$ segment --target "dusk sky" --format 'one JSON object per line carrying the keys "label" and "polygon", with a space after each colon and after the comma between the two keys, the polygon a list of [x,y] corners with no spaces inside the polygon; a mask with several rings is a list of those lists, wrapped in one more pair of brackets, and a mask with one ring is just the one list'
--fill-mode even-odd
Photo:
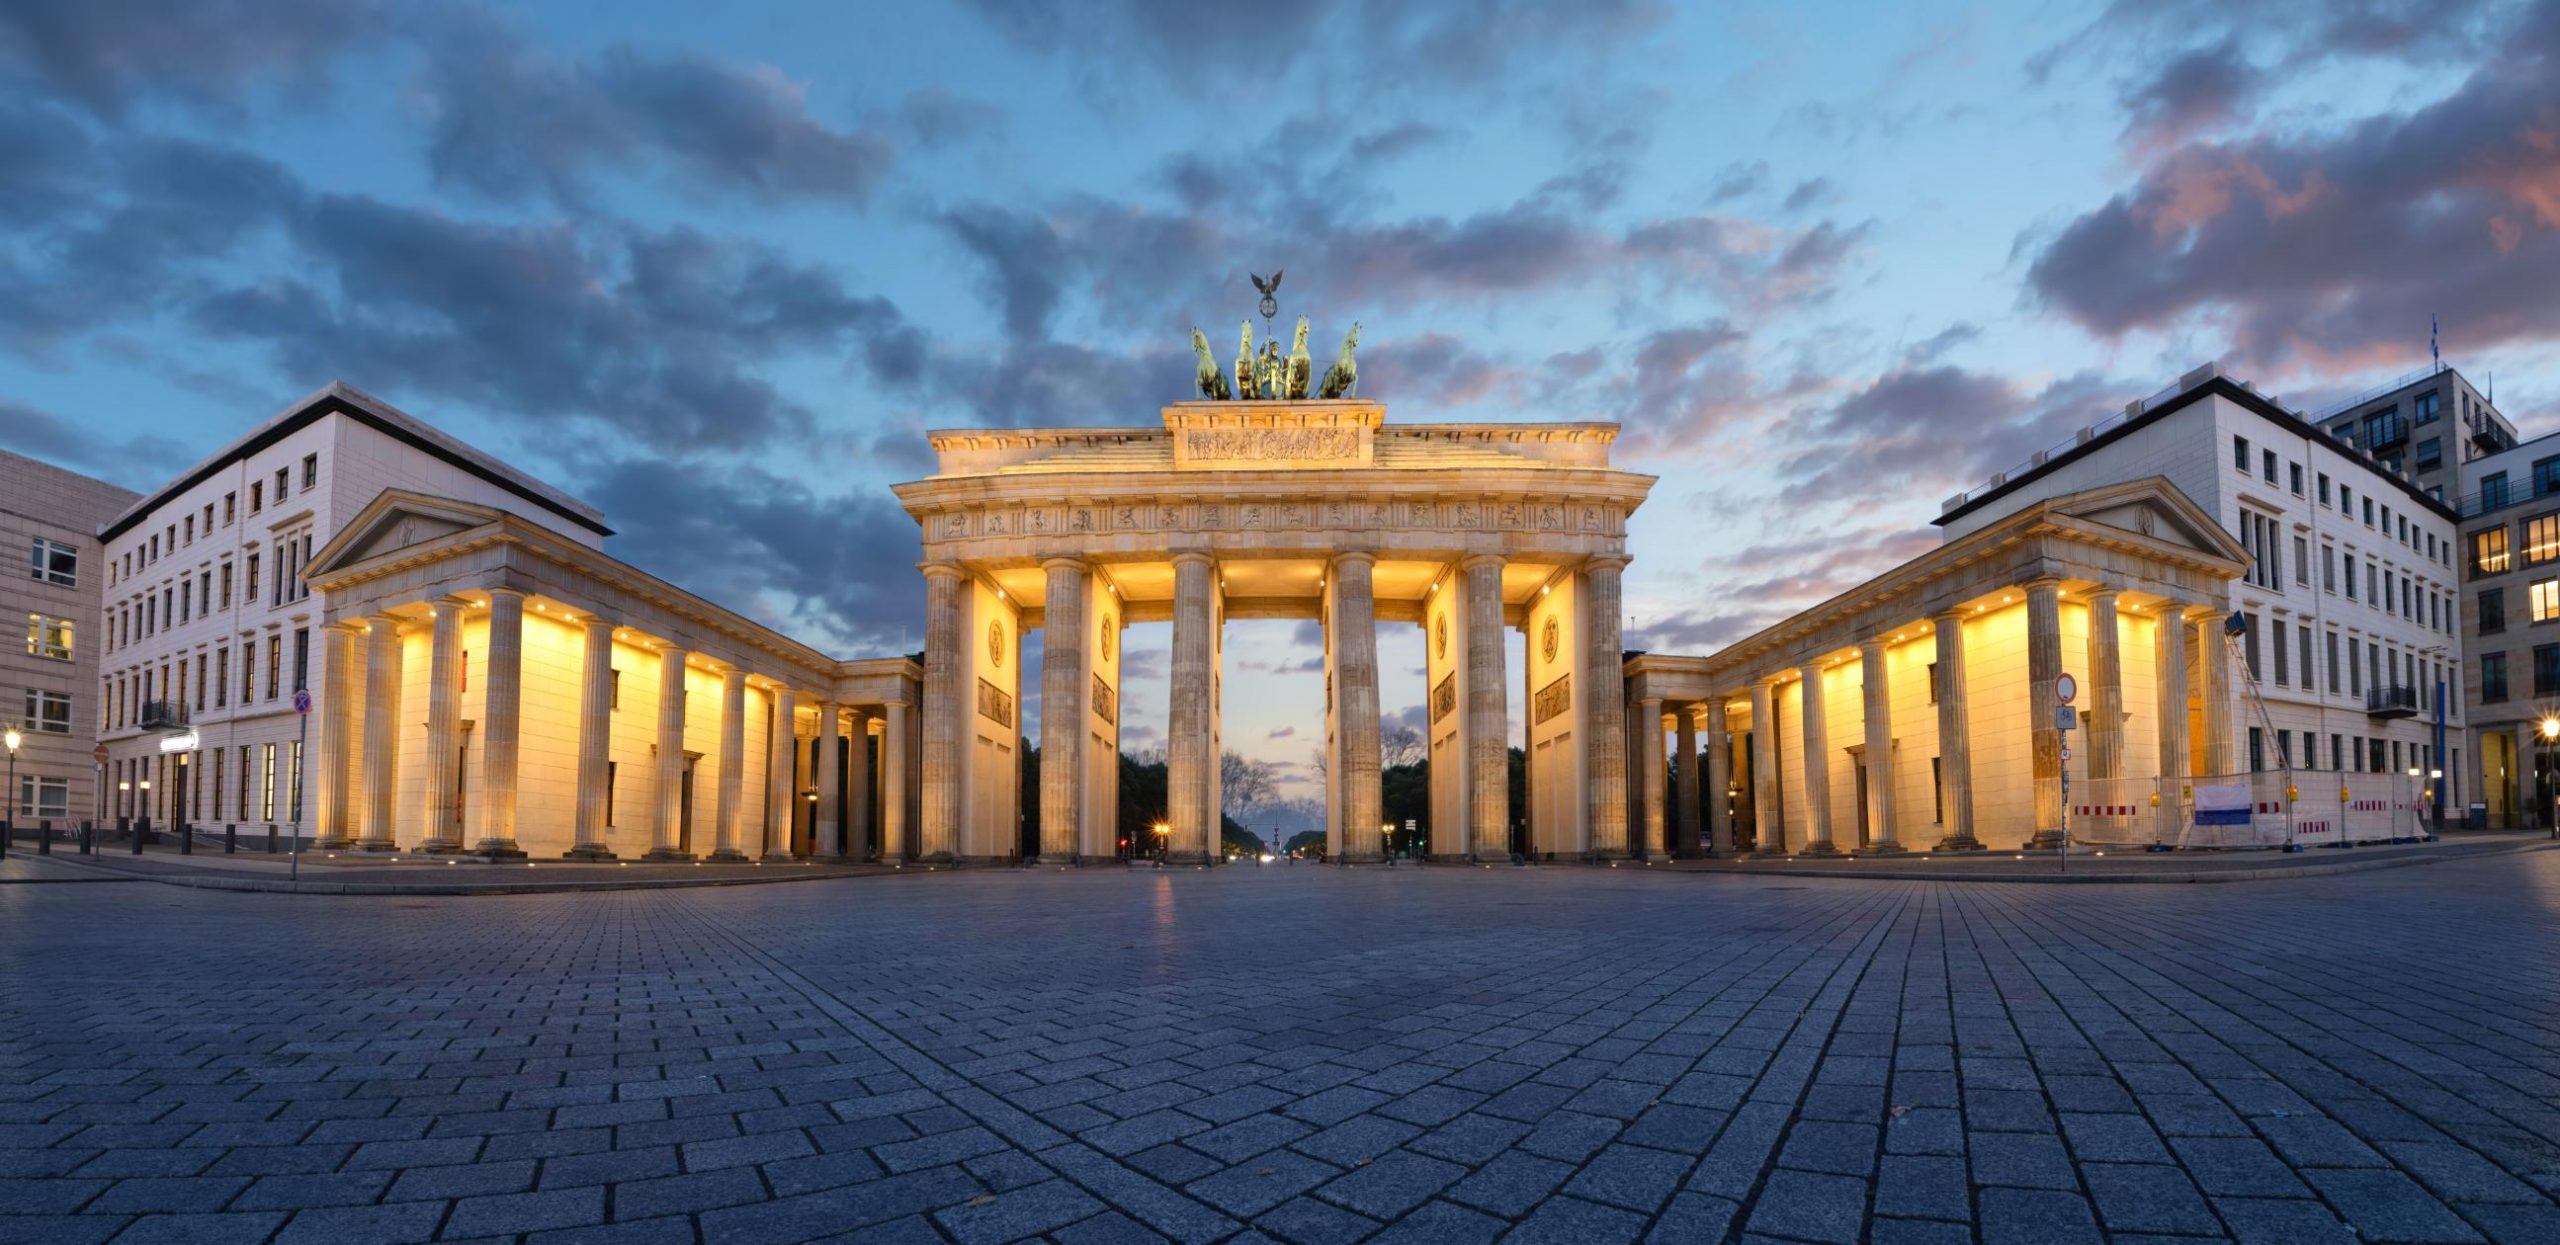
{"label": "dusk sky", "polygon": [[[1620,464],[1662,477],[1631,529],[1630,646],[1704,653],[1933,545],[1940,501],[2210,360],[2304,408],[2426,365],[2432,315],[2445,353],[2532,436],[2560,425],[2560,3],[2214,3],[1676,6],[1622,0],[1189,3],[411,5],[252,0],[192,4],[18,0],[0,7],[0,445],[140,489],[334,379],[371,392],[604,508],[615,554],[847,658],[921,647],[917,533],[884,486],[926,473],[928,426],[1147,424],[1190,389],[1193,324],[1227,353],[1255,298],[1245,275],[1284,267],[1283,317],[1311,316],[1320,359],[1354,319],[1364,324],[1360,391],[1399,420],[1616,420]],[[1227,743],[1303,773],[1322,722],[1313,628],[1266,621],[1228,631]],[[1129,746],[1161,740],[1167,626],[1130,634]],[[1424,693],[1418,628],[1381,632],[1389,715],[1415,715]]]}

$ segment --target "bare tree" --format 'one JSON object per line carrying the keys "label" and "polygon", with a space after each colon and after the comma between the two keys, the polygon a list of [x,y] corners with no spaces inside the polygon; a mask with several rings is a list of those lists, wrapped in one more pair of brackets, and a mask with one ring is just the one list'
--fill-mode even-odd
{"label": "bare tree", "polygon": [[1277,797],[1277,770],[1271,763],[1248,759],[1233,751],[1225,751],[1220,758],[1220,779],[1222,812],[1243,816],[1269,804]]}

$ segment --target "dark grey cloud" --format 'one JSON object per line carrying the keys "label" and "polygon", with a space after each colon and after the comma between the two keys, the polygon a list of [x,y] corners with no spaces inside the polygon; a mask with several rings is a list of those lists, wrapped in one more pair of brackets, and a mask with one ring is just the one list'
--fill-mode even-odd
{"label": "dark grey cloud", "polygon": [[618,531],[607,551],[689,590],[844,658],[908,653],[919,643],[923,614],[922,580],[913,567],[921,553],[918,527],[884,491],[829,495],[749,466],[716,466],[654,458],[609,460],[580,481],[579,494],[603,510]]}
{"label": "dark grey cloud", "polygon": [[2155,162],[2132,188],[2068,223],[2035,251],[2028,277],[2031,293],[2102,337],[2200,320],[2229,336],[2237,361],[2268,374],[2300,368],[2339,370],[2416,362],[2429,315],[2442,313],[2447,339],[2468,348],[2560,337],[2549,313],[2549,291],[2560,287],[2560,145],[2550,138],[2560,109],[2560,4],[2543,3],[2510,27],[2495,53],[2445,98],[2409,113],[2379,115],[2331,132],[2261,135],[2182,148]]}
{"label": "dark grey cloud", "polygon": [[[689,53],[653,54],[623,44],[588,60],[566,60],[534,46],[497,21],[474,13],[453,13],[429,27],[417,93],[431,114],[428,156],[438,181],[506,200],[543,191],[572,202],[584,198],[591,177],[604,170],[656,170],[699,192],[773,200],[806,199],[865,202],[896,162],[896,146],[883,132],[831,125],[812,114],[800,87],[770,67],[741,65]],[[947,129],[958,115],[947,102],[925,101],[911,120]]]}
{"label": "dark grey cloud", "polygon": [[326,80],[317,70],[346,49],[386,33],[389,25],[387,6],[366,0],[194,0],[188,3],[140,3],[133,0],[13,0],[0,8],[0,91],[14,78],[28,91],[72,101],[101,117],[117,118],[140,100],[165,99],[230,115],[256,90],[290,80],[301,91]]}

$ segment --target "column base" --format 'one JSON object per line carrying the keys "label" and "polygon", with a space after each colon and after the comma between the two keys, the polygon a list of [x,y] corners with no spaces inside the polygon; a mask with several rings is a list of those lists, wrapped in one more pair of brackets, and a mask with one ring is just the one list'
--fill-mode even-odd
{"label": "column base", "polygon": [[1836,856],[1843,854],[1833,841],[1825,839],[1809,842],[1796,854],[1821,857]]}
{"label": "column base", "polygon": [[743,852],[736,849],[718,849],[705,858],[711,863],[751,863],[751,858]]}
{"label": "column base", "polygon": [[574,846],[566,851],[561,858],[571,861],[606,861],[618,859],[616,853],[601,845],[582,845]]}
{"label": "column base", "polygon": [[1989,850],[1977,837],[1967,836],[1952,836],[1942,839],[1933,847],[1931,851],[1947,853],[1979,852]]}
{"label": "column base", "polygon": [[1909,848],[1896,841],[1871,845],[1863,850],[1862,854],[1891,856],[1908,854]]}
{"label": "column base", "polygon": [[678,848],[667,847],[652,849],[643,855],[643,861],[662,862],[691,862],[696,860],[696,855]]}
{"label": "column base", "polygon": [[2065,841],[2063,832],[2059,830],[2040,830],[2033,835],[2026,845],[2027,850],[2057,850],[2063,847]]}
{"label": "column base", "polygon": [[508,840],[485,840],[471,849],[471,854],[492,859],[523,859],[528,855],[515,840]]}

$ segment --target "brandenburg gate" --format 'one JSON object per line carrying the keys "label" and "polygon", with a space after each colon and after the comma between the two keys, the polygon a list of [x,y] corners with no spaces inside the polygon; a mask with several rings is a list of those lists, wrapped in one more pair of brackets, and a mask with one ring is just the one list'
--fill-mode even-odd
{"label": "brandenburg gate", "polygon": [[[1115,857],[1122,634],[1133,622],[1173,624],[1168,740],[1170,859],[1205,863],[1218,858],[1221,634],[1226,619],[1315,619],[1323,628],[1327,834],[1338,859],[1376,859],[1381,852],[1380,685],[1375,628],[1384,621],[1426,629],[1431,855],[1442,859],[1509,858],[1515,817],[1526,819],[1531,854],[1566,859],[1628,853],[1628,711],[1622,695],[1621,592],[1627,525],[1654,478],[1611,466],[1614,423],[1391,424],[1377,401],[1289,397],[1177,403],[1162,409],[1162,427],[933,431],[937,473],[894,490],[921,527],[927,602],[918,855],[927,860],[989,860],[1014,856],[1022,800],[1038,800],[1043,863]],[[1020,791],[1021,658],[1031,629],[1041,632],[1040,791]],[[1514,687],[1526,705],[1529,809],[1509,807],[1508,724]],[[1505,633],[1525,631],[1526,670],[1506,671]]]}

